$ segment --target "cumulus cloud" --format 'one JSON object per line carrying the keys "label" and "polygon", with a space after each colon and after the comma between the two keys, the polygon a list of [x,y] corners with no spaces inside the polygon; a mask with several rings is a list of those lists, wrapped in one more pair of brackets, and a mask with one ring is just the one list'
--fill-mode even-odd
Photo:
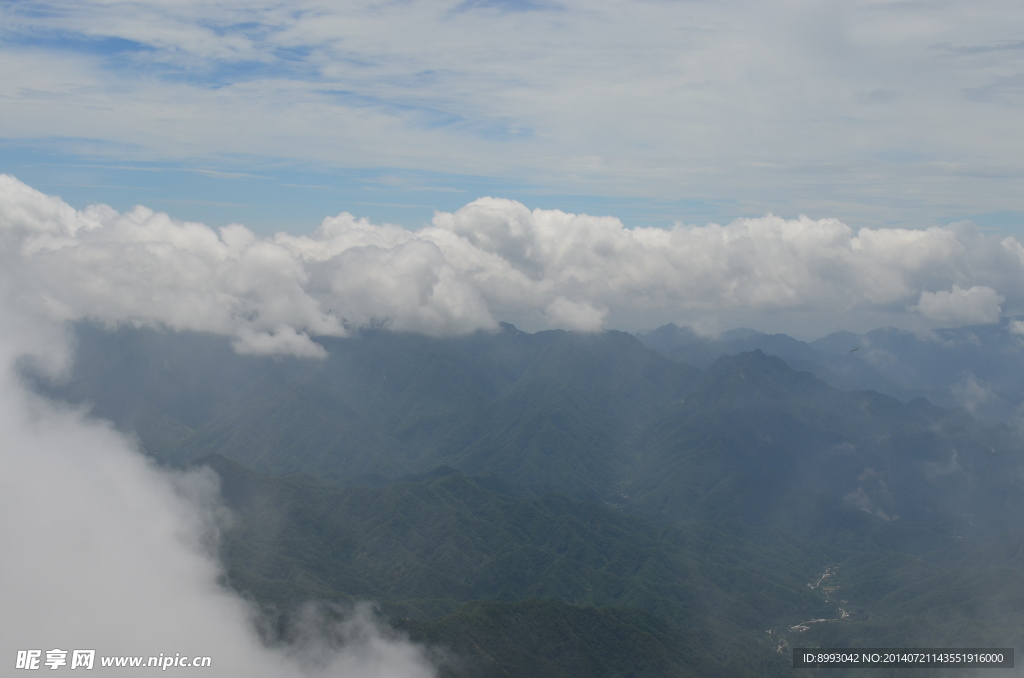
{"label": "cumulus cloud", "polygon": [[91,649],[98,653],[93,675],[122,675],[125,669],[99,667],[100,655],[211,657],[210,675],[276,678],[280,676],[319,677],[427,678],[435,674],[422,649],[380,628],[366,609],[358,609],[344,621],[301,634],[296,644],[270,650],[259,639],[251,606],[218,584],[221,568],[213,556],[219,521],[217,477],[209,470],[175,474],[155,467],[112,427],[28,393],[16,377],[15,364],[26,355],[57,370],[68,357],[59,327],[11,309],[8,285],[0,296],[0,435],[0,538],[5,554],[0,563],[0,655],[10,669],[19,650],[60,650]]}
{"label": "cumulus cloud", "polygon": [[239,354],[263,355],[288,354],[308,358],[323,358],[327,355],[323,347],[311,340],[307,335],[298,332],[288,325],[281,325],[271,332],[255,332],[247,327],[243,327],[238,330],[236,340],[231,344]]}
{"label": "cumulus cloud", "polygon": [[853,229],[835,219],[746,218],[724,224],[627,229],[618,219],[528,208],[514,201],[483,197],[452,213],[438,213],[431,224],[414,231],[355,218],[346,213],[325,220],[313,234],[260,238],[239,224],[216,230],[140,207],[122,214],[102,205],[78,210],[4,175],[0,179],[0,256],[21,305],[56,321],[80,319],[148,324],[229,335],[240,352],[322,356],[316,336],[343,336],[364,326],[445,335],[495,328],[500,319],[535,329],[557,327],[588,331],[637,323],[650,327],[691,313],[717,317],[747,313],[898,313],[948,324],[995,322],[1004,309],[1019,312],[1024,302],[1024,248],[1016,239],[987,237],[969,224],[923,229]]}
{"label": "cumulus cloud", "polygon": [[602,329],[603,322],[607,312],[597,309],[584,302],[574,302],[562,297],[558,297],[546,308],[546,314],[554,325],[577,331],[592,332]]}
{"label": "cumulus cloud", "polygon": [[997,323],[1001,313],[1001,305],[1004,300],[994,289],[986,286],[975,286],[965,290],[954,284],[952,291],[921,292],[919,303],[913,308],[928,317],[942,322],[956,325]]}

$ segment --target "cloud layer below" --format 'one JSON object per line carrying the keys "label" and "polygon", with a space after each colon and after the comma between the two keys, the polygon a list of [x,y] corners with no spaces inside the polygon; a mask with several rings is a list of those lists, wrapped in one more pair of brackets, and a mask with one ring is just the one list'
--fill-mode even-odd
{"label": "cloud layer below", "polygon": [[606,327],[637,329],[688,318],[762,318],[775,314],[821,315],[856,323],[856,317],[883,314],[906,322],[949,325],[996,322],[1001,315],[1019,312],[1024,301],[1024,248],[1016,239],[985,236],[969,223],[924,229],[853,229],[835,219],[783,219],[771,215],[719,225],[626,229],[618,219],[530,209],[514,201],[483,197],[452,213],[437,213],[431,224],[416,231],[359,220],[346,213],[325,219],[313,235],[260,238],[239,224],[215,230],[140,207],[121,214],[101,204],[79,211],[6,175],[0,177],[0,245],[5,285],[11,286],[22,309],[54,321],[90,318],[110,322],[147,323],[231,335],[239,352],[323,355],[311,336],[341,336],[368,325],[444,336],[491,328],[506,320],[530,329],[557,328],[591,331]]}

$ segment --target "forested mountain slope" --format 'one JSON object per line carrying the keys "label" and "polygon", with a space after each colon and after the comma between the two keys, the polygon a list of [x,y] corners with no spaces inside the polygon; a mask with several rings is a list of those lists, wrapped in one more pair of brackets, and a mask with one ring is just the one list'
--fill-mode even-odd
{"label": "forested mountain slope", "polygon": [[1024,625],[1020,536],[1024,518],[1024,447],[1016,430],[917,398],[906,402],[871,390],[843,390],[760,350],[720,356],[698,368],[662,355],[627,333],[521,332],[510,326],[451,339],[371,330],[349,338],[319,339],[329,354],[323,360],[237,355],[224,339],[206,335],[78,324],[77,358],[67,378],[54,381],[24,370],[39,392],[82,405],[136,436],[145,452],[164,465],[212,467],[233,520],[221,537],[227,583],[255,599],[286,636],[291,613],[305,601],[377,601],[384,615],[419,640],[449,648],[444,676],[592,675],[596,676],[783,675],[792,646],[944,645],[965,638],[1012,646]]}

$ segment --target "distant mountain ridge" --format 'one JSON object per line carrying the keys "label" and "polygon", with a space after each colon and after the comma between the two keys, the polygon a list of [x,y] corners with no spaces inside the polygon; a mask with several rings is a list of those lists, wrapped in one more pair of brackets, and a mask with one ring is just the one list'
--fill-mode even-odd
{"label": "distant mountain ridge", "polygon": [[512,327],[446,339],[374,330],[347,339],[320,339],[330,355],[322,360],[238,356],[220,338],[124,327],[112,332],[84,324],[78,328],[79,359],[69,381],[39,386],[56,397],[93,403],[95,412],[136,433],[144,447],[156,458],[180,465],[214,452],[267,473],[311,473],[353,484],[380,482],[447,466],[466,474],[490,476],[513,492],[539,494],[552,491],[666,519],[779,521],[821,539],[828,536],[805,517],[828,514],[830,524],[912,521],[949,533],[968,528],[961,515],[977,515],[973,529],[995,529],[1021,510],[1024,494],[1015,492],[1020,438],[1008,429],[978,423],[965,412],[938,408],[920,399],[908,403],[871,391],[842,391],[759,350],[719,358],[703,370],[665,358],[626,333],[521,332]]}
{"label": "distant mountain ridge", "polygon": [[794,372],[781,359],[756,352],[719,358],[705,373],[686,399],[657,419],[640,440],[644,456],[630,487],[645,512],[706,520],[730,516],[757,523],[778,519],[823,539],[824,535],[806,521],[812,516],[826,516],[833,526],[857,521],[848,508],[890,523],[910,521],[945,530],[958,530],[964,513],[986,516],[995,530],[1007,524],[1000,516],[1021,514],[1022,506],[1013,477],[1020,462],[1020,439],[1013,431],[978,423],[964,412],[939,408],[920,398],[908,404],[872,391],[839,392],[807,372]]}
{"label": "distant mountain ridge", "polygon": [[1024,328],[1020,318],[1005,318],[994,324],[932,330],[928,333],[918,333],[882,327],[864,334],[841,331],[810,342],[801,341],[783,334],[767,334],[746,328],[728,331],[713,337],[701,335],[688,328],[670,324],[635,335],[648,347],[671,359],[705,368],[720,357],[755,350],[780,357],[794,369],[809,371],[839,390],[873,390],[907,401],[922,396],[944,407],[963,407],[976,416],[992,421],[1014,422],[1020,419],[1024,411]]}

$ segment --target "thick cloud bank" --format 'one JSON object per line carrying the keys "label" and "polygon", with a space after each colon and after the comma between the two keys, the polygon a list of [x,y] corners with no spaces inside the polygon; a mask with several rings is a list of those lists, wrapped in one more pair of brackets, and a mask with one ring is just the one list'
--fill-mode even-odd
{"label": "thick cloud bank", "polygon": [[494,327],[502,319],[533,329],[556,327],[587,331],[639,323],[652,326],[698,313],[897,313],[947,325],[994,322],[1004,313],[1020,311],[1024,297],[1024,248],[1016,239],[986,237],[970,224],[922,229],[853,229],[837,220],[783,219],[772,215],[717,225],[626,229],[618,219],[530,209],[514,201],[483,197],[453,213],[437,213],[431,225],[412,231],[357,219],[347,213],[325,219],[314,235],[259,238],[240,224],[215,231],[201,224],[179,222],[141,206],[123,214],[101,205],[79,211],[8,176],[0,176],[0,242],[4,266],[23,306],[57,321],[80,318],[162,324],[172,328],[209,331],[232,336],[239,352],[323,355],[311,335],[343,335],[359,327],[376,326],[441,335]]}

